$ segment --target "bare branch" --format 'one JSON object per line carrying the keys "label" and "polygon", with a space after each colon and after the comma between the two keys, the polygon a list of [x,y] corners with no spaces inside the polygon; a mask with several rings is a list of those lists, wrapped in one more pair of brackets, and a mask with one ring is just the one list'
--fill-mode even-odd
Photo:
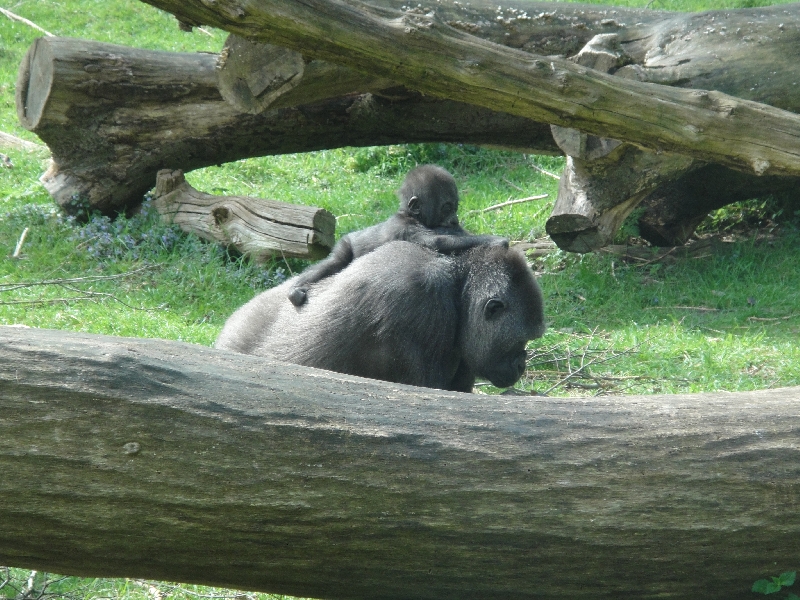
{"label": "bare branch", "polygon": [[545,198],[547,198],[549,194],[538,195],[532,196],[525,198],[507,201],[499,204],[490,206],[482,209],[469,210],[467,214],[481,213],[491,211],[498,210],[504,207],[516,204],[524,203]]}

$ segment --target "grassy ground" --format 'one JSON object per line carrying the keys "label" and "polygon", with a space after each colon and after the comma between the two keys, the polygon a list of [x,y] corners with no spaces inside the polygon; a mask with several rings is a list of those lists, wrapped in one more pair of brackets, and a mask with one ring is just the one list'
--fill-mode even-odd
{"label": "grassy ground", "polygon": [[[753,389],[800,384],[800,234],[796,209],[760,199],[717,213],[703,225],[713,242],[683,256],[641,259],[630,264],[613,254],[569,255],[556,251],[534,263],[545,295],[550,331],[533,345],[529,376],[517,388],[561,395],[584,395],[608,392],[642,393]],[[0,169],[0,323],[130,336],[169,338],[211,345],[228,315],[253,295],[306,266],[301,260],[276,260],[263,269],[228,255],[225,251],[163,226],[149,210],[131,219],[94,219],[84,226],[59,214],[37,179],[46,166],[46,154],[4,149],[14,166]],[[189,173],[188,180],[205,192],[252,195],[325,207],[337,215],[339,235],[385,218],[397,208],[394,193],[406,171],[419,162],[438,162],[455,173],[462,195],[461,217],[466,228],[477,233],[498,233],[523,242],[541,238],[556,192],[556,181],[532,167],[558,172],[563,164],[560,158],[527,156],[461,146],[416,145],[381,148],[331,150],[308,154],[246,160]],[[54,33],[154,49],[219,51],[226,34],[218,31],[180,33],[173,18],[135,0],[20,0],[3,6]],[[0,16],[0,130],[36,142],[16,121],[13,93],[17,65],[38,31]],[[77,597],[161,598],[140,581],[70,579],[49,585],[48,590]],[[676,10],[753,6],[753,0],[653,0],[652,8]],[[25,585],[28,572],[10,570],[6,587],[0,570],[0,595],[16,597]],[[225,591],[185,587],[183,592],[161,585],[162,596],[235,595]],[[494,203],[545,193],[549,198],[495,211],[477,212]],[[10,258],[24,229],[29,230],[19,259]],[[632,0],[618,4],[644,6],[647,0]],[[46,579],[40,574],[34,585],[40,590]],[[736,226],[744,217],[750,227]]]}

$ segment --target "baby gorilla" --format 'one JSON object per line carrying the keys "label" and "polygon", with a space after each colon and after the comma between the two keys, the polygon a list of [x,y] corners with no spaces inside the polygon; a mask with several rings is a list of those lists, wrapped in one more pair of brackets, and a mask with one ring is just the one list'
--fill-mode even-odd
{"label": "baby gorilla", "polygon": [[409,241],[444,254],[450,254],[486,244],[508,246],[508,240],[502,237],[486,235],[471,235],[459,225],[457,214],[459,199],[455,179],[444,169],[435,165],[423,165],[409,171],[398,193],[400,204],[398,212],[384,222],[343,236],[335,245],[328,257],[308,268],[296,278],[288,294],[289,300],[296,306],[302,306],[306,301],[309,286],[344,269],[356,258],[362,256],[391,241]]}

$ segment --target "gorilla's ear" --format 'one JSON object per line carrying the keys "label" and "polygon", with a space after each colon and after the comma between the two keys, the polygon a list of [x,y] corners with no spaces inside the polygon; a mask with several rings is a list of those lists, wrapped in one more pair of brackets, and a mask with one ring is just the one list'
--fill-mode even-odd
{"label": "gorilla's ear", "polygon": [[486,303],[484,307],[484,314],[485,318],[490,319],[497,315],[501,310],[505,308],[505,303],[501,300],[497,298],[490,298]]}
{"label": "gorilla's ear", "polygon": [[418,196],[414,195],[409,198],[408,203],[408,209],[409,213],[414,214],[419,214],[419,206],[420,200]]}

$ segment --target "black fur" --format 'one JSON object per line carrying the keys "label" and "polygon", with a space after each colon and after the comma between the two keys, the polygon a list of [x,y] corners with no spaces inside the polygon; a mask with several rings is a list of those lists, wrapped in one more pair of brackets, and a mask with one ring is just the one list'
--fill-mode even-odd
{"label": "black fur", "polygon": [[497,236],[483,236],[471,235],[459,225],[457,214],[459,199],[455,179],[444,169],[434,165],[424,165],[414,169],[408,173],[398,193],[400,204],[398,212],[384,222],[343,236],[334,247],[328,257],[307,269],[298,277],[287,295],[294,306],[302,306],[306,301],[309,286],[342,270],[356,258],[362,256],[391,241],[403,240],[419,244],[442,253],[448,254],[465,250],[481,244],[495,244],[508,246],[508,240]]}
{"label": "black fur", "polygon": [[348,268],[313,285],[306,305],[300,310],[285,301],[287,290],[295,285],[294,279],[259,295],[232,315],[217,340],[216,347],[329,370],[400,383],[460,391],[471,391],[476,377],[486,378],[499,388],[513,385],[524,373],[527,341],[541,336],[545,329],[541,291],[522,254],[502,246],[480,246],[453,256],[439,254],[413,243],[393,241],[354,261]]}

